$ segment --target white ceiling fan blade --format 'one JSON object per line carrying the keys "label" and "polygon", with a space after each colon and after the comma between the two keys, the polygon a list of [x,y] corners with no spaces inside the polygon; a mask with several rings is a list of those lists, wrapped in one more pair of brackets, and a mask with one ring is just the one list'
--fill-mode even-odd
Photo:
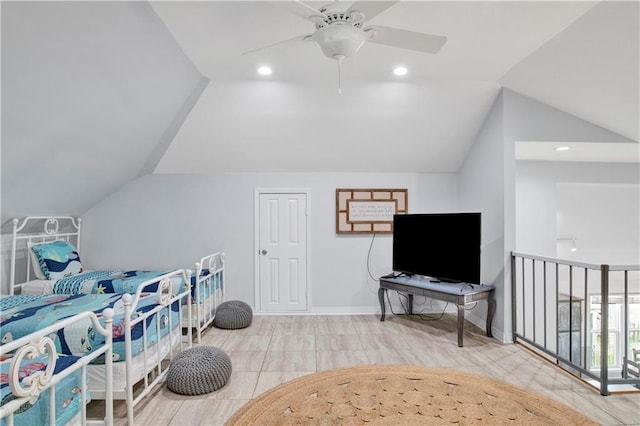
{"label": "white ceiling fan blade", "polygon": [[365,21],[368,21],[380,13],[384,11],[398,2],[399,1],[355,1],[351,6],[347,12],[358,11],[364,14]]}
{"label": "white ceiling fan blade", "polygon": [[447,40],[447,37],[421,33],[393,28],[380,26],[370,26],[364,29],[368,33],[373,33],[370,42],[388,45],[396,47],[419,51],[427,53],[437,53]]}
{"label": "white ceiling fan blade", "polygon": [[241,53],[241,57],[242,56],[250,54],[263,50],[269,49],[287,44],[306,41],[311,39],[311,35],[304,35],[300,36],[285,40],[255,49]]}
{"label": "white ceiling fan blade", "polygon": [[292,1],[279,1],[268,3],[280,9],[285,10],[293,14],[303,18],[310,21],[314,17],[327,18],[327,16],[322,12],[298,0],[294,0]]}

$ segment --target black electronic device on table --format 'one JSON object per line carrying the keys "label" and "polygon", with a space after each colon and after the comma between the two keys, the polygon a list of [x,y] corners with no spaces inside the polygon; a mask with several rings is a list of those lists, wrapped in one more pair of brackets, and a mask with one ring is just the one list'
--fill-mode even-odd
{"label": "black electronic device on table", "polygon": [[433,281],[475,284],[480,284],[481,236],[481,213],[440,213],[396,214],[393,218],[393,271],[402,274],[428,276]]}

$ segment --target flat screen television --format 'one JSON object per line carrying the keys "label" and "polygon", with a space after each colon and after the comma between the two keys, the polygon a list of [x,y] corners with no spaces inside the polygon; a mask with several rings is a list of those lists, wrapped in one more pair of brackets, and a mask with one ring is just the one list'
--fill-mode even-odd
{"label": "flat screen television", "polygon": [[480,284],[481,234],[481,213],[435,213],[433,214],[396,214],[393,218],[393,268],[394,272],[410,275],[423,275],[439,281]]}

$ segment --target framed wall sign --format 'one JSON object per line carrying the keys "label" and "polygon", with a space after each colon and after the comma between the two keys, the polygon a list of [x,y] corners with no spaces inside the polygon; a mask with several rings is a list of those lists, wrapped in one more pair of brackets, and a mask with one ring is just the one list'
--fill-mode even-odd
{"label": "framed wall sign", "polygon": [[393,233],[393,214],[407,214],[408,210],[408,196],[407,189],[383,189],[337,188],[336,193],[336,234],[358,234]]}

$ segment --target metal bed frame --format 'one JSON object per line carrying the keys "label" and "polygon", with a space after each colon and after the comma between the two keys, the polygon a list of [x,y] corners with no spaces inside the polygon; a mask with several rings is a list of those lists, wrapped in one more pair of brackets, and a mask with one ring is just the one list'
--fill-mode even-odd
{"label": "metal bed frame", "polygon": [[[46,390],[50,390],[49,395],[50,418],[46,422],[50,425],[56,425],[55,396],[55,387],[62,379],[81,369],[81,377],[82,387],[80,393],[82,401],[80,415],[81,424],[104,424],[108,426],[113,425],[112,370],[112,322],[114,311],[109,308],[104,310],[103,315],[105,326],[101,325],[97,316],[92,312],[85,312],[59,321],[54,324],[6,344],[0,345],[0,356],[14,355],[10,366],[9,383],[12,393],[16,398],[8,402],[0,407],[0,418],[6,418],[6,422],[10,426],[14,425],[14,414],[24,404],[28,402],[33,404]],[[92,352],[81,357],[73,364],[57,374],[53,374],[55,367],[57,356],[55,343],[50,336],[59,330],[87,318],[91,320],[94,330],[105,337],[105,343]],[[89,364],[104,353],[105,383],[105,415],[103,419],[87,419],[87,412],[86,407],[88,399],[87,370]],[[22,359],[32,359],[43,355],[47,355],[46,367],[44,371],[38,371],[20,379],[20,368]]]}
{"label": "metal bed frame", "polygon": [[[194,327],[196,332],[197,344],[201,343],[202,333],[211,325],[215,318],[216,309],[225,299],[225,253],[221,252],[202,257],[199,261],[195,263],[194,287],[195,299],[192,303],[192,310],[191,325],[185,323],[184,327]],[[201,274],[205,267],[209,272],[204,275]]]}
{"label": "metal bed frame", "polygon": [[[125,312],[125,371],[126,383],[123,388],[113,389],[108,393],[100,389],[91,389],[93,399],[106,399],[126,400],[127,416],[129,425],[134,425],[134,407],[159,384],[163,382],[167,372],[166,364],[162,361],[171,360],[175,354],[191,347],[192,337],[191,321],[192,315],[190,299],[190,273],[182,268],[148,280],[138,285],[136,294],[122,294]],[[21,289],[32,277],[32,267],[27,242],[35,243],[58,240],[64,240],[73,244],[80,252],[80,239],[81,219],[68,216],[49,217],[45,216],[31,216],[20,219],[16,218],[12,219],[13,231],[10,260],[10,294],[15,294],[16,290]],[[169,325],[173,322],[170,306],[176,302],[180,305],[175,327],[171,327],[168,335],[151,347],[147,344],[147,335],[146,320],[165,309],[169,311]],[[132,315],[135,311],[144,288],[159,281],[156,295],[157,307],[132,320]],[[141,322],[143,326],[143,350],[135,356],[141,357],[144,366],[142,370],[134,368],[131,337],[131,329]],[[17,263],[22,260],[26,268],[24,272],[25,282],[16,283]],[[179,276],[184,280],[185,288],[175,294],[171,279]],[[187,329],[186,337],[182,337],[182,326]],[[156,321],[158,335],[160,335],[160,321]],[[134,393],[134,385],[142,384],[138,390]],[[103,368],[102,365],[92,365],[91,368]],[[24,260],[17,254],[25,252]],[[114,364],[120,368],[121,362]]]}

